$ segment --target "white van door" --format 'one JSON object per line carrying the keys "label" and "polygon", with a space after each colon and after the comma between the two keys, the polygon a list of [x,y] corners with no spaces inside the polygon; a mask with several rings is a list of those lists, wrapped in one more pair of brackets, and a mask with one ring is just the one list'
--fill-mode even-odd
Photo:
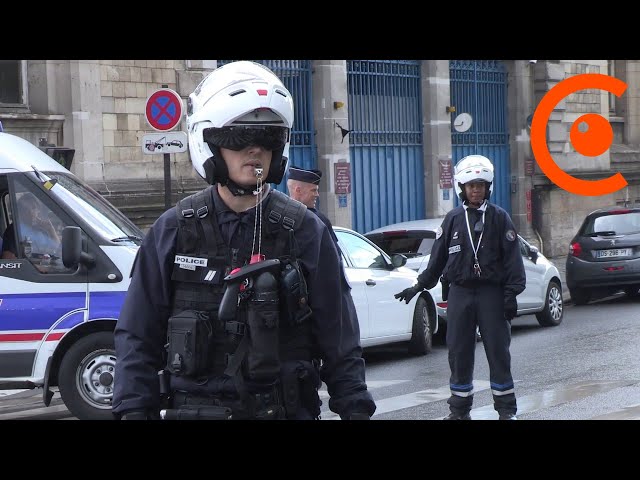
{"label": "white van door", "polygon": [[65,226],[77,226],[73,219],[46,194],[42,185],[38,185],[23,173],[0,171],[0,230],[3,234],[0,264],[0,381],[29,381],[38,385],[42,384],[48,360],[62,336],[73,327],[86,320],[88,296],[88,278],[86,269],[65,267],[62,262],[61,246],[62,230]]}

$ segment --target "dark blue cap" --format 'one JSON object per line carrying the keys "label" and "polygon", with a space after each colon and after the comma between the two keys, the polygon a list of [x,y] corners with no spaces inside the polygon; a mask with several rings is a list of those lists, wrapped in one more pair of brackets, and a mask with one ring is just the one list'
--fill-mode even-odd
{"label": "dark blue cap", "polygon": [[319,185],[322,175],[322,171],[314,169],[309,170],[305,169],[295,166],[289,166],[288,173],[288,178],[294,180],[300,181],[317,185]]}

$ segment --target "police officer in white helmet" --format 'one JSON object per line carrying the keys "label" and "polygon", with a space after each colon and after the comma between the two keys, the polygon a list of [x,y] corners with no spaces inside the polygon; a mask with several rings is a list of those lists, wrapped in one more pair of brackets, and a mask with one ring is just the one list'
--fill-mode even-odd
{"label": "police officer in white helmet", "polygon": [[290,92],[270,69],[255,62],[239,61],[223,65],[208,75],[188,98],[187,121],[190,157],[195,169],[211,186],[186,198],[160,216],[145,237],[132,273],[131,285],[115,330],[116,364],[113,412],[120,419],[318,419],[321,402],[317,391],[324,381],[330,394],[329,408],[343,419],[369,419],[376,407],[365,381],[365,369],[355,308],[335,245],[325,224],[302,204],[269,186],[280,183],[287,171],[290,136],[294,118],[293,103]]}
{"label": "police officer in white helmet", "polygon": [[468,155],[456,164],[454,175],[455,188],[462,204],[448,212],[437,232],[428,267],[419,275],[417,284],[395,295],[399,300],[408,302],[422,290],[434,287],[441,276],[449,284],[446,343],[449,351],[450,376],[449,420],[470,420],[474,392],[473,377],[477,325],[482,336],[490,371],[490,382],[495,408],[501,420],[516,420],[517,407],[509,349],[511,338],[511,321],[517,314],[516,296],[525,289],[526,278],[516,230],[510,217],[504,209],[489,202],[493,189],[494,169],[490,159],[480,155]]}

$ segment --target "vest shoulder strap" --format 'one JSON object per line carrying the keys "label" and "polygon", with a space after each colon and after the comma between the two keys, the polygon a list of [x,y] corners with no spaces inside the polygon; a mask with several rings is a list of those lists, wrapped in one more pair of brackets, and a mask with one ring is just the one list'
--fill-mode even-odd
{"label": "vest shoulder strap", "polygon": [[176,207],[176,212],[180,233],[178,237],[178,248],[183,250],[183,253],[192,252],[197,248],[200,233],[198,229],[198,222],[201,225],[206,243],[206,252],[201,252],[215,257],[217,248],[217,237],[212,230],[211,225],[212,218],[214,214],[210,199],[212,194],[211,190],[213,186],[208,187],[185,198],[177,202]]}
{"label": "vest shoulder strap", "polygon": [[286,230],[297,230],[302,223],[307,207],[302,203],[293,199],[287,195],[277,190],[271,192],[272,197],[268,207],[267,218],[272,227],[272,231],[277,230],[274,227],[282,228]]}
{"label": "vest shoulder strap", "polygon": [[[288,253],[294,256],[298,256],[297,248],[293,234],[302,224],[307,208],[304,204],[291,198],[280,191],[274,190],[270,195],[272,196],[268,205],[266,215],[268,223],[267,229],[272,237],[275,237],[275,241],[273,254],[276,259]],[[285,253],[285,248],[290,241],[294,243],[289,245],[290,252]]]}

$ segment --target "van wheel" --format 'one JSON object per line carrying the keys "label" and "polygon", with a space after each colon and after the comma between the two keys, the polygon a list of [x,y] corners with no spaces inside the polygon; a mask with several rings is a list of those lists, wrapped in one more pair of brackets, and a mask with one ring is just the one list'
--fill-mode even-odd
{"label": "van wheel", "polygon": [[95,332],[75,342],[63,357],[58,374],[60,394],[65,405],[73,415],[82,420],[113,420],[112,407],[112,400],[116,359],[113,332]]}
{"label": "van wheel", "polygon": [[413,318],[412,335],[408,349],[409,353],[413,355],[425,355],[432,350],[433,340],[433,331],[432,324],[429,313],[429,305],[424,297],[419,297],[416,303]]}
{"label": "van wheel", "polygon": [[562,322],[563,316],[563,301],[561,287],[557,281],[551,281],[548,285],[544,308],[541,312],[536,313],[536,317],[540,325],[544,327],[557,326]]}

